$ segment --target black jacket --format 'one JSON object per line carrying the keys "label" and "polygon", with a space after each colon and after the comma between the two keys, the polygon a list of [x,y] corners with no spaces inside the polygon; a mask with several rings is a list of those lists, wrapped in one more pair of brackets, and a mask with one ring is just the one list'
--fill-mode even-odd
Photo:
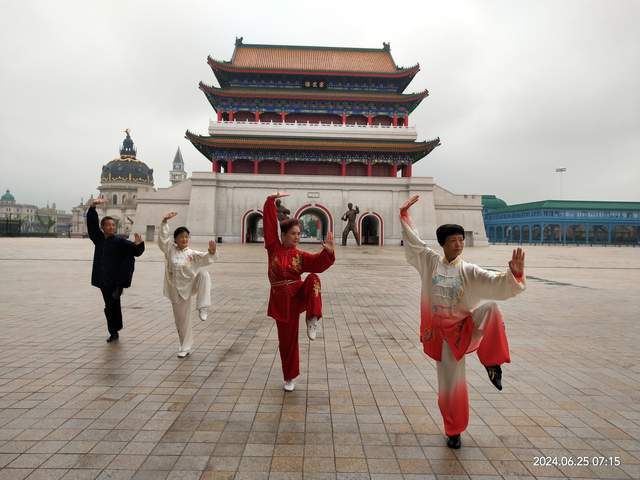
{"label": "black jacket", "polygon": [[126,288],[130,287],[135,265],[135,257],[139,256],[145,251],[144,242],[138,245],[126,239],[115,236],[106,237],[99,226],[98,214],[95,207],[90,207],[87,212],[86,217],[88,234],[95,246],[93,261],[91,284],[96,287],[114,288],[112,287]]}

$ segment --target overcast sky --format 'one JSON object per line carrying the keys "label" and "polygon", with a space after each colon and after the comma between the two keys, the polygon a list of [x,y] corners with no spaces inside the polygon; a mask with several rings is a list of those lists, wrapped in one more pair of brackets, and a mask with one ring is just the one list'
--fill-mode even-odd
{"label": "overcast sky", "polygon": [[43,205],[48,201],[68,210],[97,189],[101,166],[116,156],[126,128],[131,127],[139,158],[153,168],[156,187],[169,186],[168,175],[177,146],[181,147],[187,171],[210,171],[210,163],[183,138],[186,129],[205,134],[213,112],[197,82],[216,84],[206,60],[207,54],[219,60],[230,60],[236,36],[243,36],[246,43],[379,47],[387,40],[397,65],[422,67],[406,93],[428,89],[430,93],[411,117],[421,140],[440,137],[443,144],[414,166],[414,175],[433,176],[438,184],[456,193],[495,194],[511,204],[560,197],[561,187],[555,168],[567,167],[561,188],[564,199],[640,201],[640,27],[640,1],[537,1],[307,1],[128,1],[2,0],[0,26],[0,190],[10,189],[19,202]]}

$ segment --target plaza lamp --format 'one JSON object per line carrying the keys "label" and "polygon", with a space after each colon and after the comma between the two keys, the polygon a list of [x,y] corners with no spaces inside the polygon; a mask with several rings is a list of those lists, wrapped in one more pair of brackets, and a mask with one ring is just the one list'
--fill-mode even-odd
{"label": "plaza lamp", "polygon": [[555,169],[555,173],[558,173],[560,178],[560,199],[563,200],[562,178],[564,173],[566,173],[567,169],[568,168],[562,167],[560,167]]}

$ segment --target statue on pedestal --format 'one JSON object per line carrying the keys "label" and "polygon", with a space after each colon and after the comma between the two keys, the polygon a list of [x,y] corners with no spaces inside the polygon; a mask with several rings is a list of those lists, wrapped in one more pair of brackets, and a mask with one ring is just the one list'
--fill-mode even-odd
{"label": "statue on pedestal", "polygon": [[290,210],[285,207],[282,203],[280,199],[277,199],[275,203],[276,204],[277,214],[278,221],[282,221],[289,218],[290,212],[291,214]]}
{"label": "statue on pedestal", "polygon": [[349,232],[353,232],[357,245],[360,246],[360,241],[358,233],[356,227],[356,219],[359,212],[359,207],[355,205],[355,210],[352,203],[348,203],[348,210],[342,215],[342,220],[347,222],[347,224],[343,231],[342,236],[342,244],[344,247],[347,243],[347,239]]}

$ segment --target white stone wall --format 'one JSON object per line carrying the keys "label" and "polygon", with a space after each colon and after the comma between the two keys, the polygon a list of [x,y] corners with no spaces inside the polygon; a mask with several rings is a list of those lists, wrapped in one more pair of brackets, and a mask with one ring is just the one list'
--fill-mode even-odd
{"label": "white stone wall", "polygon": [[156,233],[162,216],[166,211],[175,210],[184,221],[174,220],[176,226],[185,224],[191,230],[193,241],[200,243],[212,238],[220,239],[224,242],[241,243],[243,236],[243,220],[250,212],[261,210],[267,195],[277,190],[287,191],[291,195],[283,199],[283,203],[291,212],[291,217],[302,213],[301,209],[316,208],[326,212],[338,240],[346,223],[340,220],[349,202],[360,207],[361,217],[372,211],[382,218],[384,233],[384,245],[400,245],[401,235],[398,213],[400,205],[412,194],[419,193],[423,199],[412,208],[413,219],[423,238],[435,245],[435,229],[439,223],[459,223],[472,226],[476,245],[486,244],[479,197],[469,198],[459,195],[454,195],[435,185],[431,177],[394,178],[384,177],[350,177],[250,174],[195,172],[189,180],[168,188],[142,194],[138,198],[138,203],[134,231],[146,233],[148,226],[155,226]]}
{"label": "white stone wall", "polygon": [[454,223],[463,226],[466,232],[472,232],[472,237],[467,233],[466,240],[467,245],[472,246],[488,246],[488,240],[486,235],[482,213],[481,195],[456,195],[437,185],[434,191],[435,196],[436,216],[438,225],[446,223]]}
{"label": "white stone wall", "polygon": [[154,238],[148,240],[156,241],[160,223],[165,213],[171,211],[175,211],[179,214],[172,222],[175,226],[186,225],[189,211],[189,204],[191,192],[191,180],[186,180],[168,188],[162,188],[155,191],[151,191],[142,193],[138,196],[136,213],[133,227],[133,231],[141,234],[147,241],[148,231],[153,230],[154,234]]}

